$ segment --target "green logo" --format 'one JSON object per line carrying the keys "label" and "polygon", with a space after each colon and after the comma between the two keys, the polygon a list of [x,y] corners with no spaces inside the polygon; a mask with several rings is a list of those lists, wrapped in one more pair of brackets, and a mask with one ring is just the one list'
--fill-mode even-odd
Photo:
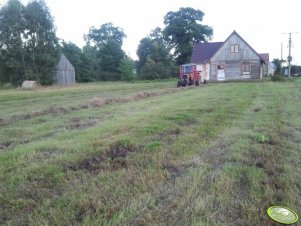
{"label": "green logo", "polygon": [[278,206],[273,206],[269,208],[268,207],[267,213],[270,218],[277,222],[284,224],[292,224],[297,222],[298,220],[298,216],[296,212],[286,207]]}

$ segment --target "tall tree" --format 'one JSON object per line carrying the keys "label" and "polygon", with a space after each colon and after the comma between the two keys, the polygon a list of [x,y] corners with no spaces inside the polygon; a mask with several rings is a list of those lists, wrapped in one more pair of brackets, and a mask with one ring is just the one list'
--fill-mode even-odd
{"label": "tall tree", "polygon": [[94,27],[90,28],[89,34],[85,36],[86,41],[91,42],[95,47],[97,51],[97,61],[99,72],[99,78],[102,80],[120,80],[120,72],[118,69],[119,65],[125,56],[125,54],[122,48],[123,40],[126,36],[122,29],[118,27],[114,27],[112,23],[107,23],[102,25],[98,29]]}
{"label": "tall tree", "polygon": [[169,77],[172,75],[173,65],[172,58],[170,54],[170,48],[168,44],[164,39],[161,28],[157,28],[152,31],[149,36],[146,37],[141,40],[137,50],[137,54],[139,58],[138,64],[137,66],[139,77],[143,79],[152,79]]}
{"label": "tall tree", "polygon": [[123,43],[123,38],[127,37],[126,36],[122,29],[118,27],[116,27],[111,23],[106,23],[102,25],[101,25],[99,29],[95,28],[96,27],[91,27],[89,31],[88,35],[85,36],[86,41],[90,41],[96,45],[99,48],[108,44],[111,41],[118,43],[121,47]]}
{"label": "tall tree", "polygon": [[26,8],[25,18],[26,22],[26,30],[25,34],[26,46],[26,50],[28,54],[28,59],[29,59],[27,71],[27,76],[38,81],[43,84],[52,84],[54,76],[55,71],[55,67],[58,61],[59,51],[58,40],[56,36],[53,17],[52,17],[48,8],[44,1],[45,0],[34,0],[29,3]]}
{"label": "tall tree", "polygon": [[146,37],[141,40],[139,46],[138,44],[137,54],[139,61],[138,59],[137,68],[139,73],[141,69],[144,66],[147,61],[148,58],[152,58],[151,57],[153,50],[153,45],[152,41],[150,37]]}
{"label": "tall tree", "polygon": [[25,27],[24,12],[24,7],[19,0],[9,0],[0,10],[0,62],[1,60],[0,69],[0,82],[4,83],[9,82],[14,85],[18,85],[24,80],[25,74],[25,61],[23,39],[24,31]]}
{"label": "tall tree", "polygon": [[97,58],[97,49],[96,47],[91,45],[89,40],[83,48],[83,57],[82,59],[83,63],[88,71],[87,78],[89,79],[86,81],[94,81],[99,80],[99,72],[100,70],[98,61],[100,60],[98,59]]}
{"label": "tall tree", "polygon": [[280,59],[277,58],[273,59],[272,63],[274,64],[275,68],[274,74],[279,75],[283,72],[281,72],[282,65],[285,61],[286,60],[282,60]]}
{"label": "tall tree", "polygon": [[213,32],[212,28],[206,25],[201,24],[204,14],[201,10],[196,10],[192,8],[188,7],[186,8],[181,8],[175,12],[170,11],[165,15],[164,20],[165,27],[163,32],[165,38],[170,44],[174,49],[174,53],[177,64],[189,63],[192,52],[193,44],[197,42],[206,42],[212,38]]}
{"label": "tall tree", "polygon": [[23,80],[28,79],[38,80],[41,84],[51,84],[53,80],[53,77],[58,58],[59,49],[52,17],[44,1],[42,0],[32,0],[25,8],[19,0],[9,0],[0,10],[0,52],[1,64],[0,66],[1,74],[0,78],[2,82],[10,82],[14,85],[20,85]]}

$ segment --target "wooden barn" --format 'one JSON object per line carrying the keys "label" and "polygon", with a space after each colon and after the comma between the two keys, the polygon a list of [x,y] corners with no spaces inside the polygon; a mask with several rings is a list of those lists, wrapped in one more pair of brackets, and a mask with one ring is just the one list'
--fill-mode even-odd
{"label": "wooden barn", "polygon": [[268,71],[265,65],[268,65],[268,54],[264,54],[260,55],[234,30],[229,37],[223,42],[202,43],[198,43],[194,45],[191,59],[191,63],[198,64],[202,66],[201,76],[206,76],[206,80],[216,80],[223,81],[221,80],[242,79],[251,79],[260,78]]}
{"label": "wooden barn", "polygon": [[57,66],[56,80],[58,85],[71,85],[75,84],[75,71],[74,67],[69,61],[66,57],[65,55],[61,54],[59,62]]}

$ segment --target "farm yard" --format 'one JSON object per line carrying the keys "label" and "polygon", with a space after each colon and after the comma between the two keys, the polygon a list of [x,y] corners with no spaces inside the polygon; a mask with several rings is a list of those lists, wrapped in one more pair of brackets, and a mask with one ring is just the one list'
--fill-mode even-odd
{"label": "farm yard", "polygon": [[94,83],[63,88],[57,87],[44,88],[34,91],[4,90],[0,91],[0,225],[278,225],[266,216],[266,209],[273,205],[286,205],[301,215],[301,79],[295,79],[281,83],[265,82],[214,83],[188,88],[175,88],[176,81],[127,83],[117,82]]}

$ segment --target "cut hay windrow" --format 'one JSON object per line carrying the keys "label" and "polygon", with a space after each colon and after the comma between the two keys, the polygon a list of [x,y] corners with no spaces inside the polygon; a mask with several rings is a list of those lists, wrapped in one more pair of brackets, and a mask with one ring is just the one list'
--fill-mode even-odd
{"label": "cut hay windrow", "polygon": [[[73,111],[91,108],[97,108],[105,106],[111,104],[115,103],[119,103],[124,104],[133,101],[138,101],[147,98],[174,93],[186,89],[180,89],[172,88],[161,92],[143,92],[133,95],[126,97],[116,97],[101,99],[103,98],[94,97],[86,103],[83,103],[68,107],[56,106],[51,106],[43,110],[32,112],[31,113],[15,115],[10,118],[6,120],[0,118],[0,125],[12,124],[22,120],[27,120],[36,117],[46,115],[63,115]],[[190,87],[190,89],[194,87]]]}

